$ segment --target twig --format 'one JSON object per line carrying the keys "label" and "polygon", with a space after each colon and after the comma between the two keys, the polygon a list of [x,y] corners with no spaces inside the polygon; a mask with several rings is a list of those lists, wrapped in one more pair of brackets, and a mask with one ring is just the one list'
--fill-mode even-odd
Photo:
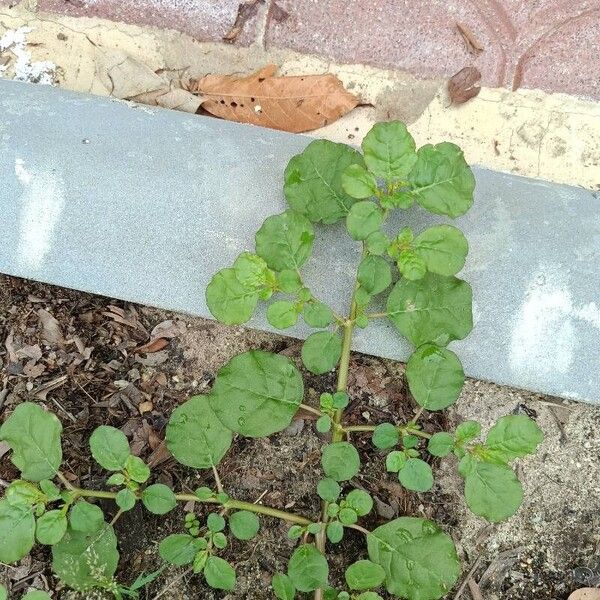
{"label": "twig", "polygon": [[302,404],[299,405],[299,408],[316,415],[321,416],[321,412],[318,410],[308,405],[302,403]]}
{"label": "twig", "polygon": [[184,578],[188,573],[192,571],[192,567],[190,567],[184,571],[174,579],[170,582],[155,596],[154,596],[153,600],[157,600],[169,591],[170,588]]}
{"label": "twig", "polygon": [[218,492],[223,494],[224,490],[224,489],[216,467],[213,464],[212,469],[215,480]]}
{"label": "twig", "polygon": [[479,555],[475,562],[467,574],[457,592],[455,596],[454,595],[454,600],[459,600],[463,593],[465,589],[479,565],[482,559],[482,555]]}

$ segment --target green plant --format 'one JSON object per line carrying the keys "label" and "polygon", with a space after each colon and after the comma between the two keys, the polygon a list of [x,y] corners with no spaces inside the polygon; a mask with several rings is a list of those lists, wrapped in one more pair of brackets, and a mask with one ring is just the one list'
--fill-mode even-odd
{"label": "green plant", "polygon": [[[351,441],[358,435],[369,434],[387,468],[409,490],[426,493],[435,481],[426,453],[434,457],[456,456],[468,506],[474,513],[496,523],[513,515],[522,501],[522,488],[510,463],[535,451],[543,436],[536,424],[524,415],[503,416],[480,442],[481,425],[468,420],[451,432],[426,433],[418,422],[423,410],[440,411],[455,402],[465,381],[461,362],[447,345],[466,336],[472,328],[471,287],[456,276],[465,263],[468,245],[461,231],[449,225],[435,225],[417,234],[406,227],[391,235],[383,228],[390,213],[417,205],[433,213],[454,218],[465,213],[473,202],[474,178],[459,148],[447,142],[418,149],[402,122],[376,124],[362,144],[363,154],[347,146],[319,139],[291,160],[286,170],[284,190],[290,209],[267,219],[256,234],[256,253],[245,252],[213,278],[206,292],[208,306],[217,319],[231,325],[248,321],[261,301],[270,301],[266,317],[275,328],[289,328],[300,318],[317,330],[306,339],[301,352],[304,366],[315,375],[338,369],[337,388],[321,395],[319,407],[303,405],[303,380],[295,364],[284,356],[253,350],[234,357],[219,372],[209,395],[192,397],[173,412],[166,431],[166,445],[177,460],[188,467],[213,470],[216,489],[200,488],[194,493],[176,493],[162,484],[152,484],[149,466],[131,454],[125,435],[106,425],[95,430],[90,439],[91,455],[109,473],[107,491],[76,488],[61,474],[60,420],[33,403],[20,404],[0,428],[0,439],[7,442],[23,478],[10,484],[0,502],[0,562],[11,563],[26,555],[36,541],[52,546],[54,572],[67,585],[78,590],[104,588],[118,597],[132,596],[159,572],[141,578],[128,589],[114,581],[119,556],[113,522],[138,502],[157,515],[168,513],[181,501],[194,501],[208,510],[186,513],[181,533],[170,535],[159,544],[159,555],[170,565],[188,565],[213,588],[229,591],[236,586],[235,568],[219,555],[231,536],[248,541],[260,531],[260,515],[289,522],[289,538],[299,541],[284,572],[272,575],[273,595],[283,600],[314,592],[315,598],[369,600],[382,598],[375,590],[385,588],[391,596],[413,600],[431,600],[445,596],[458,579],[460,568],[453,540],[432,521],[406,515],[368,531],[359,521],[373,510],[372,496],[349,483],[360,470],[360,455]],[[253,438],[272,435],[286,428],[301,407],[317,415],[316,428],[330,437],[322,452],[323,477],[315,490],[322,501],[320,515],[300,515],[230,497],[223,488],[216,468],[237,435]],[[420,408],[410,422],[355,425],[344,419],[353,330],[385,317],[416,347],[405,368],[411,394]],[[315,236],[313,223],[332,224],[342,220],[362,249],[348,315],[341,316],[320,300],[304,283],[300,269],[309,260]],[[366,535],[366,557],[347,567],[343,589],[330,588],[326,548],[341,543],[348,528]],[[93,498],[112,498],[120,509],[109,524]],[[372,312],[373,299],[392,287],[383,312]]]}

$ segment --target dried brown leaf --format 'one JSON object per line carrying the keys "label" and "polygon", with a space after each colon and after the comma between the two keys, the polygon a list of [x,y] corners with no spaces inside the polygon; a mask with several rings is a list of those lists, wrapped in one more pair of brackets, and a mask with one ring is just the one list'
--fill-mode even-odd
{"label": "dried brown leaf", "polygon": [[318,129],[336,120],[357,106],[359,102],[358,98],[346,90],[340,80],[334,74],[294,76],[275,76],[276,65],[268,65],[262,69],[246,77],[239,77],[231,75],[208,75],[192,84],[192,90],[202,95],[202,108],[219,118],[297,133]]}
{"label": "dried brown leaf", "polygon": [[169,343],[167,339],[163,338],[157,338],[152,340],[146,344],[137,348],[135,352],[146,353],[153,353],[158,352],[162,350],[167,347]]}
{"label": "dried brown leaf", "polygon": [[583,588],[573,592],[569,597],[568,600],[600,600],[600,588]]}
{"label": "dried brown leaf", "polygon": [[480,53],[484,50],[483,46],[475,36],[471,29],[464,23],[457,22],[456,25],[459,32],[462,37],[466,47],[467,51],[471,54],[476,55]]}
{"label": "dried brown leaf", "polygon": [[64,341],[59,323],[46,309],[39,309],[37,313],[42,329],[42,335],[41,333],[42,340],[50,346],[63,345]]}
{"label": "dried brown leaf", "polygon": [[460,104],[464,103],[478,95],[481,89],[477,84],[481,79],[481,72],[475,67],[470,66],[462,69],[448,80],[448,92],[452,104]]}
{"label": "dried brown leaf", "polygon": [[177,337],[181,332],[179,324],[172,319],[168,319],[156,325],[152,330],[150,336],[152,339],[157,338],[165,338],[169,339]]}
{"label": "dried brown leaf", "polygon": [[264,4],[264,0],[247,0],[239,4],[236,19],[230,30],[224,35],[222,39],[227,42],[231,43],[235,42],[241,33],[248,20],[257,15],[259,4]]}
{"label": "dried brown leaf", "polygon": [[7,337],[5,341],[5,347],[7,350],[10,363],[17,363],[18,361],[17,349],[14,343],[14,332],[11,330]]}
{"label": "dried brown leaf", "polygon": [[39,360],[42,356],[42,351],[38,343],[34,345],[24,346],[17,351],[17,355],[22,358],[29,358],[35,361]]}
{"label": "dried brown leaf", "polygon": [[23,369],[23,374],[30,378],[35,378],[39,377],[43,374],[45,370],[45,366],[41,364],[36,364],[36,360],[29,360],[25,365]]}

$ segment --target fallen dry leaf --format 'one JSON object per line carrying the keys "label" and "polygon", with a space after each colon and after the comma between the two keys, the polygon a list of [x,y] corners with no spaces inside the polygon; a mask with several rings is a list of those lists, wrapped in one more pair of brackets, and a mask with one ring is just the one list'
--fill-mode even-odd
{"label": "fallen dry leaf", "polygon": [[456,25],[459,32],[462,37],[466,47],[467,51],[471,54],[476,55],[480,53],[484,50],[483,46],[475,36],[471,29],[465,24],[458,22],[457,21]]}
{"label": "fallen dry leaf", "polygon": [[574,592],[569,596],[568,600],[600,600],[600,588],[582,588]]}
{"label": "fallen dry leaf", "polygon": [[59,323],[46,309],[39,309],[37,312],[42,328],[41,340],[51,346],[58,345],[62,345],[64,341]]}
{"label": "fallen dry leaf", "polygon": [[167,339],[161,337],[152,340],[146,344],[137,348],[135,352],[146,353],[153,353],[158,352],[164,349],[169,343]]}
{"label": "fallen dry leaf", "polygon": [[313,130],[324,126],[336,120],[347,113],[359,104],[359,99],[344,88],[342,83],[334,74],[294,76],[275,76],[277,66],[269,65],[245,78],[232,75],[208,75],[193,83],[190,90],[200,94],[202,108],[214,115],[229,120],[297,133]]}
{"label": "fallen dry leaf", "polygon": [[233,26],[225,35],[222,39],[227,42],[231,43],[235,42],[243,30],[244,27],[248,20],[256,15],[258,10],[259,4],[263,4],[265,0],[247,0],[239,4],[236,19]]}
{"label": "fallen dry leaf", "polygon": [[145,402],[141,402],[138,406],[138,409],[141,414],[143,414],[147,412],[151,412],[153,409],[153,403],[150,401],[143,401]]}
{"label": "fallen dry leaf", "polygon": [[448,92],[452,104],[460,104],[464,103],[478,95],[481,89],[477,84],[481,78],[481,73],[477,68],[470,66],[462,69],[448,80]]}

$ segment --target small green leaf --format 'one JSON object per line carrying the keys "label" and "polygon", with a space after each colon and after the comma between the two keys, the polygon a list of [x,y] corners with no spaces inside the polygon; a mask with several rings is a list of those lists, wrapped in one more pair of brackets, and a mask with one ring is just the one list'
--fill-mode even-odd
{"label": "small green leaf", "polygon": [[233,265],[233,269],[238,280],[244,287],[259,290],[267,284],[269,275],[269,270],[266,262],[258,255],[247,252],[243,252],[238,256]]}
{"label": "small green leaf", "polygon": [[416,458],[409,458],[398,474],[399,482],[405,487],[410,490],[418,492],[426,492],[433,486],[434,480],[431,468],[427,463],[420,459]]}
{"label": "small green leaf", "polygon": [[325,410],[331,410],[333,407],[333,395],[330,393],[325,392],[327,393],[322,393],[320,396],[320,407]]}
{"label": "small green leaf", "polygon": [[100,530],[104,525],[104,515],[101,509],[97,506],[89,503],[84,500],[79,500],[71,509],[69,515],[69,523],[72,530],[81,532],[90,533]]}
{"label": "small green leaf", "polygon": [[365,241],[366,249],[370,254],[375,255],[383,255],[386,251],[390,243],[390,241],[386,234],[380,231],[375,231],[368,236]]}
{"label": "small green leaf", "polygon": [[288,538],[294,540],[294,539],[298,539],[303,533],[303,529],[301,526],[297,525],[293,525],[289,528],[288,533]]}
{"label": "small green leaf", "polygon": [[468,251],[468,243],[461,231],[454,227],[447,225],[439,225],[427,229],[414,239],[414,250],[418,257],[423,261],[430,272],[448,276],[456,274],[463,268]]}
{"label": "small green leaf", "polygon": [[455,402],[459,396],[463,386],[465,378],[463,368],[456,354],[445,348],[441,348],[433,344],[424,344],[415,351],[408,360],[405,373],[411,393],[418,404],[430,411],[439,410],[446,408]]}
{"label": "small green leaf", "polygon": [[0,441],[6,441],[12,450],[12,462],[19,470],[23,479],[34,481],[40,481],[54,477],[62,461],[61,437],[62,425],[55,415],[30,402],[25,402],[18,405],[10,416],[4,422],[0,428]]}
{"label": "small green leaf", "polygon": [[344,532],[344,528],[342,524],[336,521],[328,523],[326,530],[327,537],[331,543],[336,544],[340,542],[343,538]]}
{"label": "small green leaf", "polygon": [[304,390],[302,378],[298,370],[289,358],[276,354],[255,350],[237,355],[219,370],[210,395],[210,405],[219,420],[228,428],[247,437],[264,437],[280,431],[289,426],[303,398]]}
{"label": "small green leaf", "polygon": [[0,584],[0,600],[7,600],[8,596],[8,593],[4,585]]}
{"label": "small green leaf", "polygon": [[276,597],[280,600],[294,600],[296,591],[295,587],[291,580],[287,575],[281,573],[277,573],[273,575],[271,584]]}
{"label": "small green leaf", "polygon": [[145,464],[143,460],[136,456],[130,455],[127,459],[125,466],[125,469],[131,479],[136,482],[140,483],[144,483],[150,478],[150,468]]}
{"label": "small green leaf", "polygon": [[111,486],[118,486],[123,485],[125,481],[125,477],[124,474],[120,473],[114,473],[108,478],[106,483]]}
{"label": "small green leaf", "polygon": [[171,534],[159,543],[159,554],[161,558],[167,562],[176,566],[191,564],[198,549],[196,543],[196,538],[190,535],[184,534]]}
{"label": "small green leaf", "polygon": [[417,153],[417,160],[409,176],[410,185],[418,203],[424,208],[435,214],[445,215],[455,218],[467,212],[473,203],[473,193],[475,186],[475,179],[464,158],[462,150],[453,143],[444,142],[436,145],[427,144],[419,149]]}
{"label": "small green leaf", "polygon": [[278,283],[281,291],[288,293],[292,293],[296,292],[302,288],[302,281],[299,274],[296,270],[292,269],[283,269],[278,275]]}
{"label": "small green leaf", "polygon": [[45,513],[37,520],[36,527],[36,538],[39,543],[46,545],[53,545],[59,542],[65,534],[67,529],[67,518],[62,510],[52,510]]}
{"label": "small green leaf", "polygon": [[373,174],[369,172],[360,165],[354,163],[346,169],[342,175],[342,186],[344,191],[353,198],[358,199],[365,199],[374,196],[378,191],[376,178]]}
{"label": "small green leaf", "polygon": [[356,600],[383,600],[383,598],[378,594],[374,592],[370,591],[367,591],[360,594],[356,597]]}
{"label": "small green leaf", "polygon": [[326,501],[331,502],[336,502],[341,492],[341,488],[339,484],[334,479],[330,478],[324,478],[318,482],[317,487],[317,492],[320,498]]}
{"label": "small green leaf", "polygon": [[270,305],[267,310],[267,321],[274,327],[280,329],[286,329],[296,324],[298,318],[298,314],[295,306],[292,302],[286,301],[277,301]]}
{"label": "small green leaf", "polygon": [[390,423],[383,423],[377,426],[373,432],[372,442],[373,441],[374,446],[380,449],[386,449],[391,448],[397,445],[399,441],[399,433],[397,427]]}
{"label": "small green leaf", "polygon": [[33,484],[27,481],[21,480],[15,480],[6,488],[5,497],[9,504],[28,508],[36,504],[44,502],[44,497],[41,491]]}
{"label": "small green leaf", "polygon": [[345,216],[355,200],[342,189],[342,175],[350,164],[364,165],[363,157],[356,151],[347,145],[335,143],[325,140],[315,140],[309,144],[305,150],[291,159],[284,173],[284,192],[289,205],[312,221],[332,224]]}
{"label": "small green leaf", "polygon": [[338,363],[341,356],[342,348],[342,339],[338,333],[326,331],[321,331],[312,334],[306,339],[302,347],[301,354],[303,363],[307,369],[313,373],[318,375],[326,373],[334,369]]}
{"label": "small green leaf", "polygon": [[322,523],[318,522],[314,523],[312,523],[307,526],[307,531],[312,534],[315,535],[319,534],[322,530]]}
{"label": "small green leaf", "polygon": [[443,346],[454,340],[463,339],[471,330],[473,325],[472,314],[472,294],[470,286],[464,281],[454,278],[429,273],[417,281],[400,280],[394,287],[388,298],[387,305],[388,316],[399,331],[416,347],[428,342]]}
{"label": "small green leaf", "polygon": [[37,590],[31,590],[24,595],[21,600],[51,600],[51,598],[46,592]]}
{"label": "small green leaf", "polygon": [[166,445],[178,462],[187,466],[198,468],[209,468],[218,464],[230,447],[232,439],[232,433],[217,417],[211,406],[207,396],[194,396],[173,411],[166,429]]}
{"label": "small green leaf", "polygon": [[355,476],[359,471],[360,467],[360,460],[358,452],[354,446],[348,442],[335,442],[324,447],[322,457],[322,464],[325,474],[329,477],[337,481],[343,481],[348,480]]}
{"label": "small green leaf", "polygon": [[48,480],[43,480],[39,482],[39,486],[41,490],[45,495],[49,501],[54,501],[60,499],[61,495],[60,490],[52,481]]}
{"label": "small green leaf", "polygon": [[229,527],[233,535],[240,540],[249,540],[256,536],[260,527],[260,522],[257,515],[248,511],[235,511],[229,518]]}
{"label": "small green leaf", "polygon": [[112,471],[118,471],[124,468],[130,453],[129,443],[124,433],[116,428],[108,426],[100,426],[94,430],[89,440],[92,455],[98,464],[107,470]]}
{"label": "small green leaf", "polygon": [[407,458],[404,452],[400,451],[392,451],[387,455],[386,460],[386,470],[389,472],[399,472],[406,464]]}
{"label": "small green leaf", "polygon": [[397,265],[402,276],[409,280],[414,281],[421,279],[424,277],[427,271],[427,267],[425,262],[413,249],[406,249],[401,251],[397,259]]}
{"label": "small green leaf", "polygon": [[205,295],[207,305],[212,315],[219,321],[228,325],[242,324],[248,321],[255,311],[259,298],[259,294],[256,288],[245,286],[239,281],[233,268],[227,268],[221,270],[214,275],[206,289]]}
{"label": "small green leaf", "polygon": [[200,487],[195,490],[195,493],[199,500],[204,501],[209,499],[213,497],[214,493],[210,488],[206,487]]}
{"label": "small green leaf", "polygon": [[414,203],[414,197],[410,192],[400,188],[387,195],[381,196],[380,203],[383,208],[390,209],[403,209],[405,210],[411,207]]}
{"label": "small green leaf", "polygon": [[325,586],[328,580],[329,570],[326,558],[311,544],[305,544],[298,547],[292,555],[288,564],[288,575],[297,590],[301,592],[310,592]]}
{"label": "small green leaf", "polygon": [[505,461],[509,462],[517,458],[526,456],[534,453],[537,447],[543,440],[543,433],[536,423],[526,415],[510,415],[500,418],[498,421],[490,430],[487,437],[485,445],[487,449]]}
{"label": "small green leaf", "polygon": [[330,517],[335,517],[338,515],[340,508],[338,504],[334,503],[330,503],[327,508],[327,515]]}
{"label": "small green leaf", "polygon": [[334,318],[333,312],[330,307],[329,307],[323,303],[314,301],[315,302],[310,302],[304,305],[302,313],[305,321],[310,327],[321,328],[326,327],[333,322]]}
{"label": "small green leaf", "polygon": [[357,511],[349,507],[345,507],[340,509],[338,516],[339,520],[345,525],[352,525],[358,521],[358,516]]}
{"label": "small green leaf", "polygon": [[346,569],[345,576],[346,581],[350,589],[355,590],[364,590],[379,587],[385,579],[386,574],[383,568],[379,565],[368,560],[359,560],[351,565]]}
{"label": "small green leaf", "polygon": [[384,215],[381,209],[372,201],[361,201],[353,205],[350,210],[346,219],[346,223],[347,229],[351,237],[356,240],[364,240],[379,229],[384,219]]}
{"label": "small green leaf", "polygon": [[372,498],[366,491],[355,489],[348,494],[346,498],[347,505],[351,508],[355,510],[358,516],[365,516],[372,510],[373,504]]}
{"label": "small green leaf", "polygon": [[207,584],[214,589],[220,589],[230,591],[235,588],[236,580],[235,570],[228,562],[221,558],[216,556],[209,556],[204,567],[204,574]]}
{"label": "small green leaf", "polygon": [[458,425],[456,429],[455,434],[456,441],[462,443],[470,441],[476,438],[480,435],[481,430],[481,426],[477,421],[468,420]]}
{"label": "small green leaf", "polygon": [[116,494],[115,501],[121,510],[128,511],[132,509],[135,505],[137,499],[135,494],[131,490],[127,489],[122,489]]}
{"label": "small green leaf", "polygon": [[225,529],[226,523],[225,519],[220,515],[216,513],[210,513],[207,518],[207,525],[209,530],[213,532],[219,532]]}
{"label": "small green leaf", "polygon": [[419,445],[420,441],[420,438],[416,436],[411,434],[412,435],[404,435],[402,438],[402,444],[405,449],[410,449],[415,448]]}
{"label": "small green leaf", "polygon": [[453,436],[445,432],[440,432],[435,434],[429,439],[427,447],[428,452],[434,456],[443,457],[448,455],[452,450],[454,446],[454,440]]}
{"label": "small green leaf", "polygon": [[318,432],[323,433],[330,431],[332,424],[332,419],[327,415],[322,415],[316,422],[316,428]]}
{"label": "small green leaf", "polygon": [[177,502],[175,494],[168,486],[161,484],[154,484],[147,487],[143,490],[141,498],[144,505],[148,510],[154,514],[161,515],[168,513],[176,506]]}
{"label": "small green leaf", "polygon": [[221,532],[217,532],[213,534],[212,539],[214,546],[219,549],[223,549],[227,547],[228,542],[226,536]]}
{"label": "small green leaf", "polygon": [[293,210],[287,210],[284,212],[267,218],[255,236],[257,254],[265,260],[269,267],[277,271],[282,271],[286,269],[299,269],[311,255],[313,243],[315,236],[313,226],[305,216]]}
{"label": "small green leaf", "polygon": [[12,505],[5,499],[0,499],[0,562],[7,564],[13,563],[19,560],[28,554],[33,546],[35,534],[35,521],[31,506],[16,505]]}
{"label": "small green leaf", "polygon": [[382,292],[390,286],[391,282],[391,269],[389,264],[382,256],[368,255],[361,262],[358,269],[357,279],[361,286],[371,295],[375,295]]}
{"label": "small green leaf", "polygon": [[347,392],[342,391],[338,391],[333,394],[333,408],[338,409],[344,409],[348,406],[349,402],[349,397]]}

